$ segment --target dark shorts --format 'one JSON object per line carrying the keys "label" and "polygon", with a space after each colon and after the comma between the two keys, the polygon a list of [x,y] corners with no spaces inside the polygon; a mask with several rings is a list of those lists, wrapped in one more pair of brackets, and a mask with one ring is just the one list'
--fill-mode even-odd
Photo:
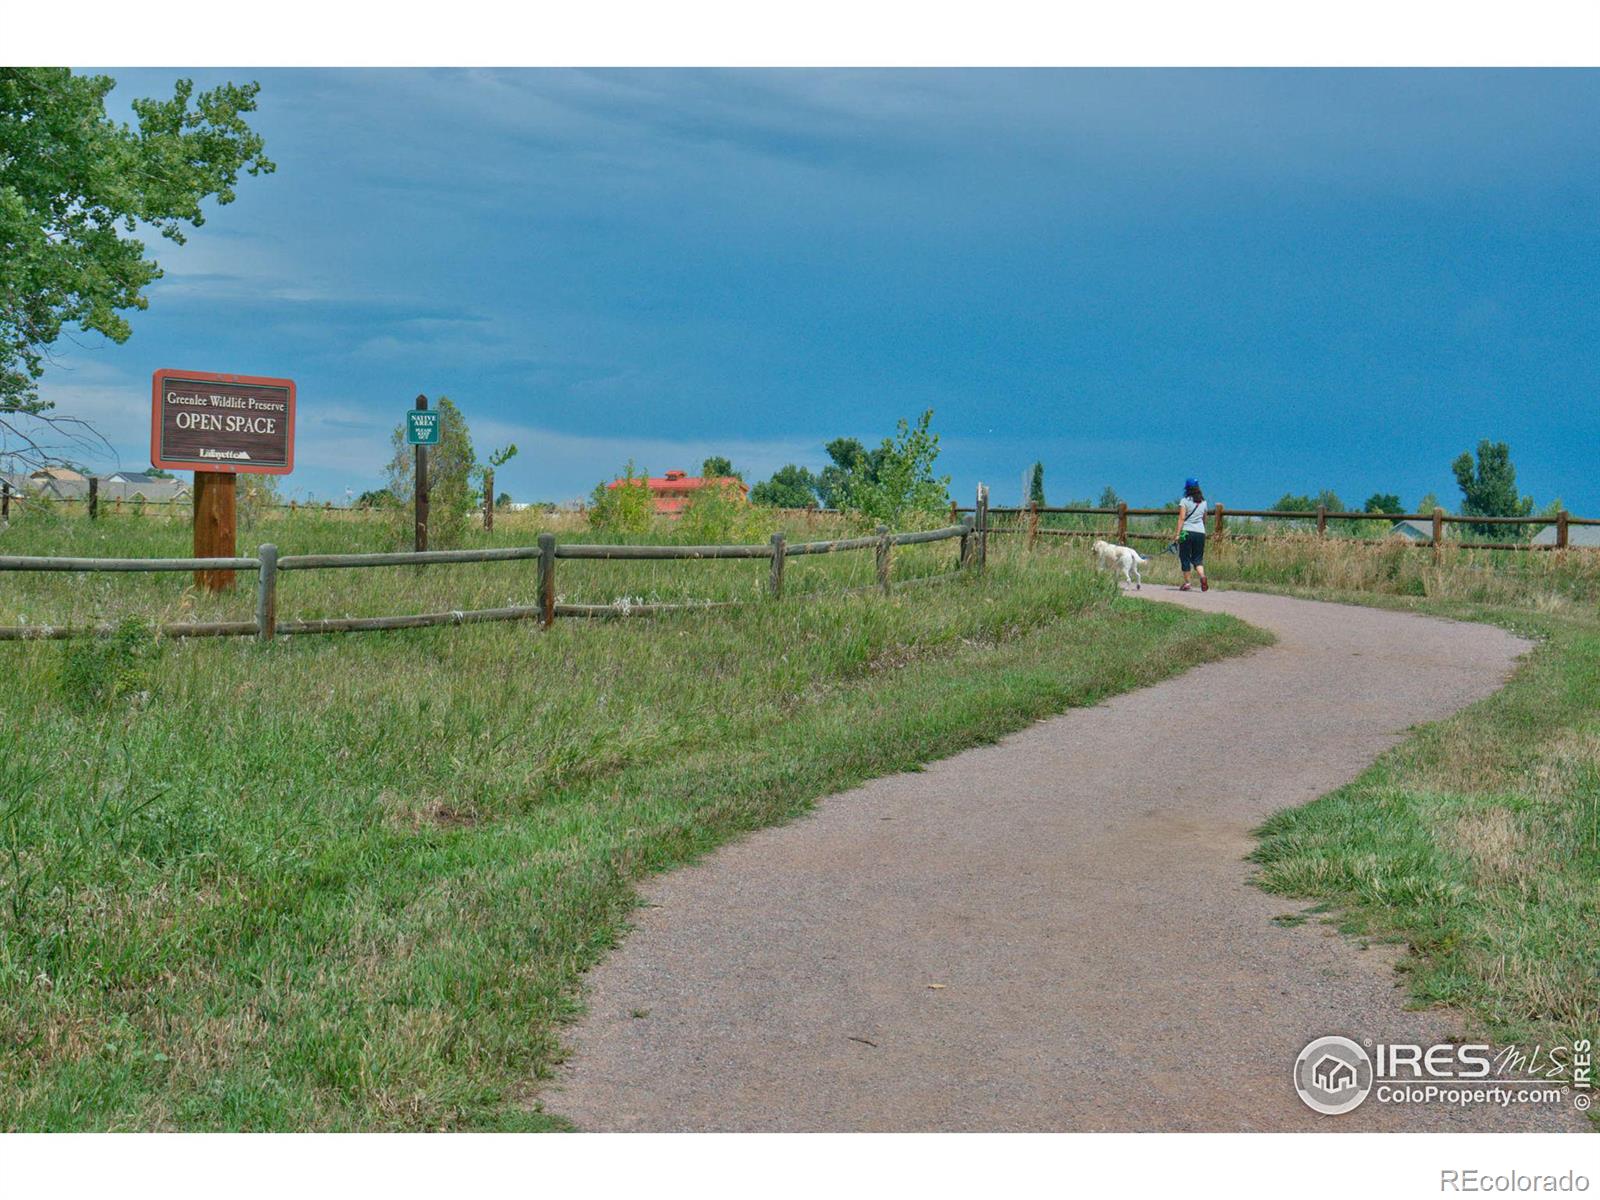
{"label": "dark shorts", "polygon": [[1187,571],[1203,565],[1206,535],[1202,533],[1187,532],[1179,542],[1179,555],[1182,570]]}

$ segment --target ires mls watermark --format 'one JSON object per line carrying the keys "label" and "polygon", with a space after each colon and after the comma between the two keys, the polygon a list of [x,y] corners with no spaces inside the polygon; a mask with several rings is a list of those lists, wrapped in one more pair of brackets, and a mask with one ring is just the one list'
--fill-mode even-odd
{"label": "ires mls watermark", "polygon": [[1485,1044],[1419,1044],[1358,1042],[1341,1035],[1315,1038],[1299,1054],[1292,1070],[1296,1091],[1306,1105],[1322,1115],[1337,1116],[1353,1111],[1370,1098],[1378,1103],[1416,1103],[1461,1106],[1482,1105],[1571,1104],[1582,1113],[1590,1110],[1594,1088],[1592,1041],[1580,1038],[1569,1045],[1495,1048]]}
{"label": "ires mls watermark", "polygon": [[1589,1191],[1590,1177],[1575,1170],[1569,1170],[1563,1174],[1510,1171],[1506,1172],[1484,1171],[1473,1169],[1442,1169],[1440,1175],[1440,1193],[1477,1193],[1500,1194],[1531,1193],[1579,1193]]}

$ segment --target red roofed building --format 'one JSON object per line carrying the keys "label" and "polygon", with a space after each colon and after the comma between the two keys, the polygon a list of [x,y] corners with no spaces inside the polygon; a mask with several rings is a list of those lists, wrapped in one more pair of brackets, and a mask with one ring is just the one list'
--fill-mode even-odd
{"label": "red roofed building", "polygon": [[[748,499],[749,486],[739,479],[732,477],[705,478],[687,476],[683,470],[668,470],[664,476],[632,480],[634,485],[647,486],[652,494],[657,515],[680,516],[692,496],[702,488],[712,484],[736,489],[740,500]],[[630,482],[623,479],[615,479],[608,484],[608,488],[616,488]]]}

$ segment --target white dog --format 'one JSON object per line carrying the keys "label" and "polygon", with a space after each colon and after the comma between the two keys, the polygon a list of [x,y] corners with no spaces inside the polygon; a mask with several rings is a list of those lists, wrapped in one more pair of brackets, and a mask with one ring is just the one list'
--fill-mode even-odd
{"label": "white dog", "polygon": [[1093,549],[1097,559],[1096,570],[1109,566],[1115,571],[1120,570],[1126,582],[1134,583],[1136,589],[1142,588],[1142,577],[1139,571],[1140,564],[1147,563],[1151,560],[1140,555],[1131,547],[1113,544],[1102,540],[1098,540],[1093,543]]}

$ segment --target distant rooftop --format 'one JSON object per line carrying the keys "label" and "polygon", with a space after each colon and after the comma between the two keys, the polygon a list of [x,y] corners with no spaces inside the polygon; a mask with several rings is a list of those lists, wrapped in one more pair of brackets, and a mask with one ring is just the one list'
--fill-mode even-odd
{"label": "distant rooftop", "polygon": [[1390,531],[1391,536],[1399,536],[1421,541],[1431,541],[1433,534],[1431,521],[1415,520],[1405,520],[1394,523]]}
{"label": "distant rooftop", "polygon": [[[1600,548],[1600,526],[1578,525],[1568,525],[1568,545],[1575,547]],[[1555,524],[1542,527],[1533,537],[1531,542],[1536,545],[1555,545],[1557,540],[1557,532]]]}

